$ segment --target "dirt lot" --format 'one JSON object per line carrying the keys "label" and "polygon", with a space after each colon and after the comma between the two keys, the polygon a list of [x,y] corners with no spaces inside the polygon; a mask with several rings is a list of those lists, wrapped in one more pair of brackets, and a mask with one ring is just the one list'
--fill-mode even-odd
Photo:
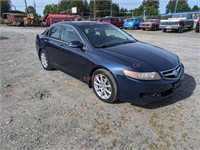
{"label": "dirt lot", "polygon": [[200,95],[199,86],[200,80],[200,72],[199,68],[200,60],[200,35],[193,31],[185,32],[181,34],[173,32],[167,33],[137,30],[139,31],[128,31],[138,39],[170,50],[176,53],[180,58],[185,67],[186,75],[182,85],[175,93],[168,98],[158,103],[150,104],[144,107],[139,107],[126,103],[106,104],[97,99],[93,91],[84,84],[73,78],[59,71],[45,71],[41,66],[36,53],[35,44],[35,37],[37,33],[41,33],[46,28],[24,28],[0,26],[0,77],[1,81],[0,90],[0,149],[4,150],[9,149],[25,150],[40,149],[74,149],[78,150],[83,149],[113,149],[117,150],[148,149],[156,150],[171,149],[193,149],[197,150],[200,145],[200,103],[199,99]]}

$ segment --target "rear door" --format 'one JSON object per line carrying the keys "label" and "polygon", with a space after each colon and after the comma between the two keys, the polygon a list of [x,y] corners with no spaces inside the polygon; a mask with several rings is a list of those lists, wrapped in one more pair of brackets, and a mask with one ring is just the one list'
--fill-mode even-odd
{"label": "rear door", "polygon": [[55,26],[53,26],[48,32],[48,34],[44,40],[46,44],[45,47],[46,52],[47,50],[48,57],[50,61],[53,65],[59,66],[59,55],[58,53],[60,48],[61,42],[60,40],[61,26],[59,25]]}

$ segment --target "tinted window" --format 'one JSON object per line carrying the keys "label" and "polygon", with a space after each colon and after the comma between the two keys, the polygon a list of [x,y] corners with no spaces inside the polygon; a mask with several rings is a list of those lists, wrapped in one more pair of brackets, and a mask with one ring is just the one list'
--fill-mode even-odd
{"label": "tinted window", "polygon": [[135,20],[133,19],[127,19],[127,22],[133,22]]}
{"label": "tinted window", "polygon": [[114,18],[110,18],[110,20],[112,23],[115,19]]}
{"label": "tinted window", "polygon": [[61,31],[61,27],[59,26],[55,26],[57,27],[52,27],[49,32],[49,37],[56,39],[59,39],[60,31]]}
{"label": "tinted window", "polygon": [[62,32],[61,39],[61,40],[66,42],[69,43],[72,41],[78,41],[82,42],[82,41],[76,30],[72,27],[70,26],[66,26],[68,27],[64,27]]}

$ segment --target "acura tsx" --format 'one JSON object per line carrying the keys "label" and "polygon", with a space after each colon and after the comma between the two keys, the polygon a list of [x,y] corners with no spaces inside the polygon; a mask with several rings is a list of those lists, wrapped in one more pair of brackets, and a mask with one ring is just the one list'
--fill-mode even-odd
{"label": "acura tsx", "polygon": [[180,86],[184,76],[184,68],[177,55],[171,52],[155,46],[140,41],[136,39],[122,30],[110,24],[101,22],[85,21],[79,22],[74,21],[70,22],[63,22],[54,24],[41,34],[38,34],[36,38],[36,43],[37,53],[44,69],[48,70],[57,69],[62,71],[86,83],[91,88],[93,88],[94,92],[99,99],[105,102],[111,103],[117,100],[129,102],[139,105],[144,105],[151,102],[160,100],[171,94],[176,88]]}

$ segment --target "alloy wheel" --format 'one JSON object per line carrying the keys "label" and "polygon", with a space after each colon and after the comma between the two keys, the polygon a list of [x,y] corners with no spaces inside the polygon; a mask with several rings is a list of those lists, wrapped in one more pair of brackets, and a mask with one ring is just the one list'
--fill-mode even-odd
{"label": "alloy wheel", "polygon": [[97,74],[94,78],[94,88],[99,97],[101,97],[101,98],[106,100],[110,98],[112,94],[112,89],[111,84],[109,80],[105,75],[101,74]]}

